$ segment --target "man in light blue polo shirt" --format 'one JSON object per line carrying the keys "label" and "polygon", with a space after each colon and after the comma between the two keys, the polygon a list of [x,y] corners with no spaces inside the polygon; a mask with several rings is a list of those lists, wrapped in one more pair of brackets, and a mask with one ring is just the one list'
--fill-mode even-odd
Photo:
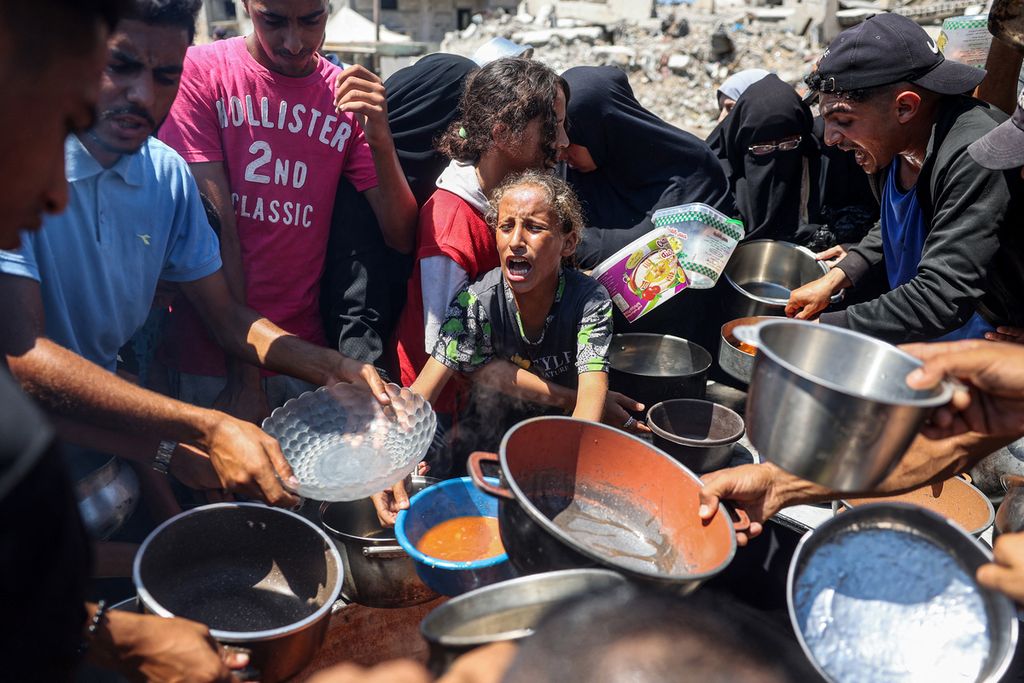
{"label": "man in light blue polo shirt", "polygon": [[137,153],[122,155],[107,169],[92,156],[76,134],[69,136],[65,144],[66,177],[69,184],[69,202],[66,212],[45,218],[42,231],[23,234],[21,250],[0,253],[0,272],[40,281],[48,338],[112,372],[116,369],[118,350],[144,323],[152,305],[158,281],[192,282],[217,273],[221,267],[219,243],[206,218],[195,182],[181,156],[154,138],[148,138]]}
{"label": "man in light blue polo shirt", "polygon": [[220,412],[192,406],[134,386],[114,375],[117,351],[146,319],[159,278],[176,281],[226,351],[239,359],[319,385],[343,381],[367,384],[381,403],[390,402],[376,370],[325,347],[315,346],[287,333],[233,297],[221,268],[217,239],[205,217],[198,190],[184,160],[150,135],[167,114],[176,95],[185,52],[193,37],[197,0],[131,1],[132,12],[119,22],[108,41],[108,63],[100,85],[97,117],[91,128],[68,137],[65,152],[70,203],[64,215],[49,218],[40,234],[24,236],[21,250],[0,254],[0,348],[17,380],[48,410],[61,418],[61,437],[83,447],[116,454],[149,465],[197,487],[226,489],[279,505],[294,505],[297,500],[281,482],[297,483],[276,442],[254,426]]}

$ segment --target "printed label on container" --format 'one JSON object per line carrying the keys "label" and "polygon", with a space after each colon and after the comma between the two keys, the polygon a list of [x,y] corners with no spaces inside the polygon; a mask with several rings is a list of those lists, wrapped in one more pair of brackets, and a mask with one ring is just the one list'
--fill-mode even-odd
{"label": "printed label on container", "polygon": [[683,246],[686,236],[674,230],[658,228],[632,243],[595,268],[591,275],[607,289],[613,301],[629,322],[633,322],[685,289],[689,283],[684,270],[680,264],[683,254]]}
{"label": "printed label on container", "polygon": [[710,288],[715,285],[738,242],[745,235],[742,223],[727,217],[708,205],[693,203],[659,210],[652,215],[655,229],[620,250],[596,267],[592,274],[608,291],[612,300],[629,322],[633,322],[688,287],[699,289]]}

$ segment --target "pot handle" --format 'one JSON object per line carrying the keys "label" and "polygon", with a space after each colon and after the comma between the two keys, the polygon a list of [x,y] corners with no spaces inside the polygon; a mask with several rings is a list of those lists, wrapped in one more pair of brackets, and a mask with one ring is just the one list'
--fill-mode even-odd
{"label": "pot handle", "polygon": [[516,500],[514,495],[509,489],[493,485],[486,481],[482,468],[484,463],[492,463],[496,465],[500,463],[498,454],[477,451],[472,453],[467,460],[467,468],[475,486],[482,491],[492,496],[512,500]]}
{"label": "pot handle", "polygon": [[1024,486],[1024,477],[1019,475],[1007,474],[1002,474],[999,479],[1004,492],[1008,493],[1013,488],[1021,486]]}
{"label": "pot handle", "polygon": [[[236,680],[244,682],[258,681],[262,678],[260,669],[251,664],[242,669],[231,671],[232,675]],[[251,661],[252,651],[247,648],[234,645],[230,645],[222,644],[221,646],[226,654],[244,654],[250,656]]]}
{"label": "pot handle", "polygon": [[749,516],[745,511],[729,503],[721,502],[729,514],[731,520],[733,525],[734,531],[739,532],[744,532],[750,529],[751,522]]}
{"label": "pot handle", "polygon": [[406,556],[406,553],[401,546],[366,546],[362,548],[362,553],[365,557],[373,559],[394,559]]}

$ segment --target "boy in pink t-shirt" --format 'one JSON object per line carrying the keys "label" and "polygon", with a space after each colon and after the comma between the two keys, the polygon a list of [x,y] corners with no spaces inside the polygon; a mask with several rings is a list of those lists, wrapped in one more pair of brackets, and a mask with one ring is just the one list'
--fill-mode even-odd
{"label": "boy in pink t-shirt", "polygon": [[[224,270],[232,281],[233,293],[282,328],[310,342],[324,344],[318,297],[334,197],[340,176],[344,175],[373,207],[388,245],[406,253],[412,249],[417,206],[399,165],[387,123],[383,86],[378,78],[360,66],[342,70],[317,54],[327,17],[327,0],[248,0],[245,4],[253,20],[254,34],[188,49],[179,94],[159,136],[188,161],[202,192],[211,200],[220,218]],[[171,318],[163,358],[183,376],[178,389],[197,403],[211,403],[225,383],[192,376],[225,377],[224,356],[193,312],[179,308]],[[229,386],[236,411],[255,419],[260,411],[258,375],[248,368],[232,369]]]}

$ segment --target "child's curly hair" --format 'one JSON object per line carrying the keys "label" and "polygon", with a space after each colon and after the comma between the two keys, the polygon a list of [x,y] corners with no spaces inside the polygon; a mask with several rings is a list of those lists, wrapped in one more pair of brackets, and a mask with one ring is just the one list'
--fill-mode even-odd
{"label": "child's curly hair", "polygon": [[584,226],[583,212],[580,202],[568,183],[551,173],[532,170],[510,175],[494,191],[490,201],[486,218],[489,226],[493,229],[497,229],[498,219],[498,209],[504,195],[516,188],[527,186],[539,188],[544,192],[546,201],[555,214],[565,235],[576,235],[578,241]]}
{"label": "child's curly hair", "polygon": [[552,146],[557,136],[556,96],[560,87],[568,103],[569,87],[567,82],[544,64],[528,59],[509,57],[489,63],[469,76],[459,104],[459,116],[434,144],[439,152],[457,161],[475,164],[479,162],[481,155],[493,145],[492,131],[497,124],[504,124],[512,140],[520,141],[530,121],[538,117],[543,119],[542,142],[549,161],[554,161],[556,153]]}

